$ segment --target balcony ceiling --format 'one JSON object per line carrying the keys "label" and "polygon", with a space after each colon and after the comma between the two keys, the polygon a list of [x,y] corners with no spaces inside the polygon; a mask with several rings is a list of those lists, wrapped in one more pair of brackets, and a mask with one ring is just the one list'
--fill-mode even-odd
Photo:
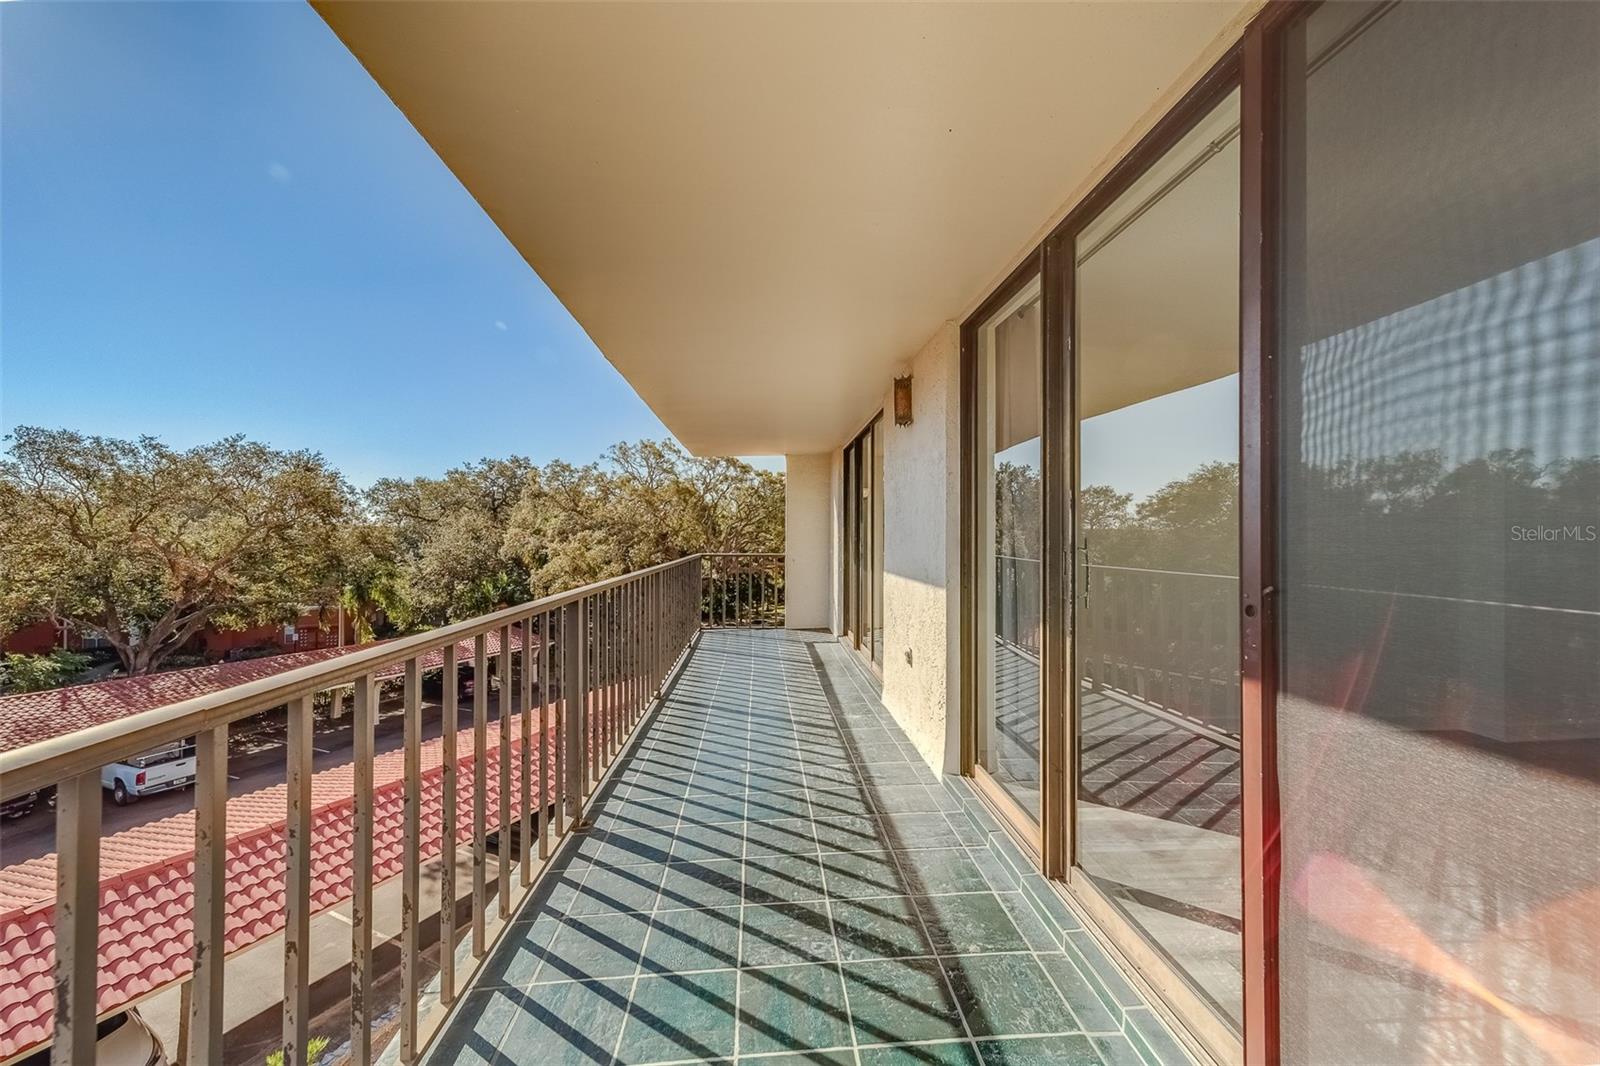
{"label": "balcony ceiling", "polygon": [[945,320],[962,316],[1242,7],[1237,2],[1039,4],[655,4],[395,2],[336,0],[315,7],[653,410],[688,448],[699,454],[800,454],[837,448],[876,408],[894,373]]}

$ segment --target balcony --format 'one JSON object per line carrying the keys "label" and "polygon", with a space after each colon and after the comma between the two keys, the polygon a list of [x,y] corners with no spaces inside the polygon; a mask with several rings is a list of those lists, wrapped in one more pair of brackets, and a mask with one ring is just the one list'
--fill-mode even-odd
{"label": "balcony", "polygon": [[594,798],[591,824],[553,865],[456,1009],[427,1062],[650,1063],[701,1061],[844,1063],[1130,1063],[1187,1061],[1114,967],[971,798],[962,782],[932,774],[879,702],[871,677],[833,637],[791,630],[703,630],[667,697]]}
{"label": "balcony", "polygon": [[[781,558],[698,556],[387,644],[0,755],[5,795],[59,781],[57,887],[49,928],[54,937],[54,1061],[93,1061],[96,1021],[138,1003],[107,982],[104,933],[120,906],[99,879],[100,764],[175,738],[199,738],[192,907],[173,922],[193,946],[171,964],[185,1004],[175,1060],[219,1063],[236,1057],[223,997],[262,991],[243,986],[225,781],[228,725],[273,706],[289,707],[279,877],[282,960],[281,1045],[286,1063],[313,1061],[311,1037],[326,1037],[334,1061],[604,1063],[687,1062],[1167,1063],[1189,1060],[1107,956],[959,780],[933,775],[880,703],[874,683],[849,650],[825,634],[784,630]],[[313,697],[353,688],[355,755],[340,837],[312,789]],[[392,787],[374,776],[373,732],[382,677],[397,676],[404,716],[403,767]],[[458,686],[440,685],[437,712],[424,696],[424,678],[451,674],[470,661],[472,730],[424,740],[424,715],[455,721]],[[343,963],[331,973],[313,968],[332,929],[349,939]],[[325,1000],[331,983],[342,997],[330,1013]]]}

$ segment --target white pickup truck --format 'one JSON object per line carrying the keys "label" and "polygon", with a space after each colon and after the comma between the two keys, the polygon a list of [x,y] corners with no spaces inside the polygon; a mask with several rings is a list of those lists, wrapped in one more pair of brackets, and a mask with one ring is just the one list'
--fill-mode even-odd
{"label": "white pickup truck", "polygon": [[113,801],[120,806],[154,793],[193,785],[196,775],[196,761],[194,743],[190,740],[166,745],[102,768],[101,775],[102,787],[112,793]]}

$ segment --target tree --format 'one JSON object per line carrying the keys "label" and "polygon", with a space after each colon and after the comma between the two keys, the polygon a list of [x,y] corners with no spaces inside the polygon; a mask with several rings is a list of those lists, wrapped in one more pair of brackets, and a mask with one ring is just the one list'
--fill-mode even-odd
{"label": "tree", "polygon": [[339,600],[352,621],[356,642],[368,642],[376,637],[376,627],[380,618],[391,621],[404,613],[397,560],[398,552],[393,528],[381,522],[363,519],[342,531],[336,578],[339,589]]}
{"label": "tree", "polygon": [[692,457],[672,442],[644,442],[616,444],[600,463],[579,467],[557,460],[531,473],[505,532],[504,550],[521,558],[538,595],[556,592],[698,552],[782,551],[784,531],[784,483],[781,475],[757,469],[737,459]]}
{"label": "tree", "polygon": [[537,469],[527,458],[514,456],[507,459],[485,460],[450,470],[441,478],[381,479],[366,493],[373,527],[366,542],[382,546],[370,569],[382,577],[382,583],[367,590],[397,625],[404,629],[438,626],[532,598],[527,569],[517,555],[504,549],[505,533],[513,513]]}
{"label": "tree", "polygon": [[129,674],[149,673],[209,624],[232,628],[290,619],[334,579],[340,528],[350,516],[353,498],[342,478],[315,452],[279,451],[236,435],[182,452],[149,437],[131,441],[23,426],[10,435],[9,457],[0,468],[0,629],[42,616],[109,641]]}
{"label": "tree", "polygon": [[56,688],[66,684],[88,667],[91,660],[89,656],[61,649],[44,655],[8,654],[0,657],[0,693],[18,693],[38,691]]}

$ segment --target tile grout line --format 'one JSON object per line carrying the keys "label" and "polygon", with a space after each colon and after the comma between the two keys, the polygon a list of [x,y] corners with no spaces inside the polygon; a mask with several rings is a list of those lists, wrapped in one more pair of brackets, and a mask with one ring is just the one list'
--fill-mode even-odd
{"label": "tile grout line", "polygon": [[[809,775],[803,770],[806,763],[798,729],[793,720],[793,701],[789,685],[790,674],[786,657],[780,657],[783,666],[785,701],[790,713],[790,722],[798,754],[806,806],[811,815],[810,820],[816,852],[824,912],[827,916],[834,957],[833,964],[844,1000],[846,1029],[852,1056],[857,1066],[861,1066],[859,1041],[854,1022],[854,1012],[850,1001],[849,986],[843,975],[844,954],[838,937],[837,924],[832,907],[832,894],[822,859],[821,843],[815,833],[815,811],[812,805]],[[839,725],[835,720],[834,730],[841,733],[841,745],[844,740]]]}
{"label": "tile grout line", "polygon": [[[687,792],[679,808],[677,821],[674,825],[673,842],[667,851],[666,861],[662,861],[662,881],[657,886],[655,904],[651,909],[635,966],[635,970],[629,989],[625,1011],[612,1052],[612,1062],[620,1061],[622,1042],[631,1019],[639,982],[643,971],[643,961],[655,932],[656,916],[659,912],[661,899],[665,892],[665,878],[670,869],[670,860],[682,822],[683,810],[687,803]],[[702,722],[695,758],[696,767],[704,747],[705,730]],[[712,685],[711,704],[715,704],[716,694],[721,684],[721,669]],[[735,1039],[737,1039],[737,986],[736,982],[735,1019]]]}
{"label": "tile grout line", "polygon": [[[964,1010],[948,974],[939,956],[934,954],[934,964],[939,973],[941,983],[948,994],[968,1043],[975,1056],[982,1060],[983,1053],[976,1043]],[[933,941],[921,908],[916,905],[916,894],[908,892],[912,911],[916,918],[925,943],[937,954],[937,946]],[[890,848],[888,853],[900,874],[902,887],[910,888],[904,867],[901,863],[896,849]],[[856,771],[860,780],[859,766]]]}
{"label": "tile grout line", "polygon": [[[1007,953],[1011,954],[1027,954],[1046,979],[1051,988],[1055,990],[1058,998],[1066,1010],[1068,1019],[1072,1022],[1074,1029],[1077,1033],[1087,1033],[1081,1019],[1073,1009],[1069,998],[1062,991],[1054,978],[1042,964],[1038,956],[1038,951],[1027,940],[1019,926],[1018,931],[1028,948],[1027,952]],[[957,1013],[962,1025],[963,1029],[980,1059],[987,1061],[987,1057],[977,1043],[966,1016],[966,1011],[962,1009],[949,974],[942,961],[946,957],[962,957],[959,955],[943,956],[935,954],[942,981],[957,1007]],[[937,948],[933,943],[923,914],[920,908],[912,906],[930,946],[937,952]],[[890,854],[904,878],[905,868],[901,861],[898,849],[891,849]],[[1000,894],[990,886],[989,894],[994,895],[998,902]],[[949,822],[948,813],[941,807],[939,813]],[[859,680],[852,677],[859,693],[861,689]],[[1071,958],[1063,953],[1067,962],[1072,963]],[[1023,897],[1022,904],[1027,907],[1027,900]],[[936,798],[930,793],[930,802]],[[988,884],[988,878],[984,877],[985,883]],[[975,954],[993,954],[980,952]],[[952,833],[955,827],[951,824]],[[924,784],[924,788],[930,788]],[[982,869],[978,872],[982,875]]]}
{"label": "tile grout line", "polygon": [[749,772],[751,744],[751,722],[749,714],[754,690],[754,666],[752,661],[749,692],[747,696],[745,709],[743,794],[744,806],[740,840],[738,930],[734,956],[735,1008],[733,1042],[733,1058],[736,1063],[739,1058],[743,1024],[742,990],[744,982],[744,948],[747,882],[749,793]]}

